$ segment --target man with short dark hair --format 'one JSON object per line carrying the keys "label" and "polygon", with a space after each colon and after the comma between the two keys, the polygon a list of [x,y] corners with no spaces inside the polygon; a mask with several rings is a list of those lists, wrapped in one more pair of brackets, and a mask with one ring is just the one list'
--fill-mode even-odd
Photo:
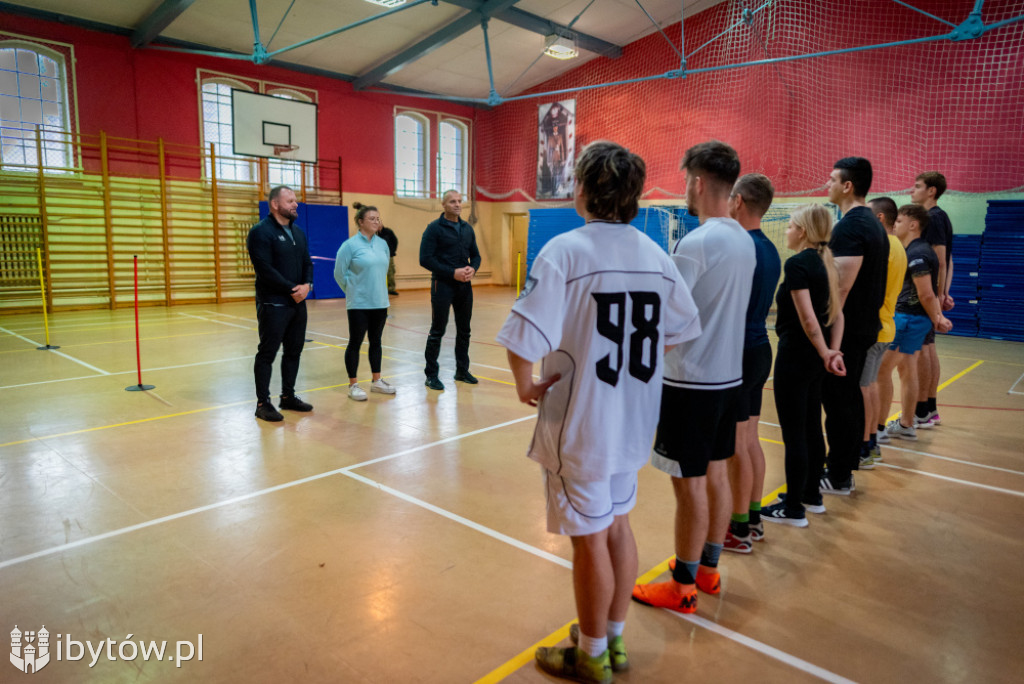
{"label": "man with short dark hair", "polygon": [[286,186],[275,186],[268,195],[269,215],[251,228],[247,238],[247,246],[256,276],[255,283],[258,328],[260,341],[254,364],[257,405],[255,415],[262,420],[276,422],[284,419],[270,401],[270,384],[273,362],[279,349],[283,344],[280,405],[282,409],[309,412],[314,407],[295,396],[295,384],[305,337],[307,318],[306,300],[312,285],[313,269],[305,234],[294,222],[297,217],[298,202],[294,192]]}
{"label": "man with short dark hair", "polygon": [[872,166],[866,158],[848,157],[836,162],[826,184],[829,200],[839,206],[843,216],[834,227],[829,245],[833,253],[839,274],[839,288],[845,322],[845,328],[841,346],[846,372],[845,377],[827,373],[823,381],[822,401],[826,416],[825,425],[829,447],[827,470],[820,474],[820,491],[824,494],[849,495],[854,487],[852,471],[858,469],[864,422],[864,404],[859,385],[868,349],[876,342],[881,326],[879,312],[884,300],[889,244],[885,231],[864,200],[872,182]]}
{"label": "man with short dark hair", "polygon": [[442,197],[443,214],[427,226],[421,241],[420,252],[420,265],[431,272],[431,294],[432,322],[425,350],[425,385],[431,390],[444,391],[444,386],[438,376],[439,371],[438,358],[442,340],[449,319],[449,308],[454,311],[456,327],[455,358],[456,362],[455,380],[476,385],[478,381],[469,371],[470,322],[472,315],[473,297],[471,281],[481,262],[472,226],[461,219],[462,195],[456,190],[447,190]]}
{"label": "man with short dark hair", "polygon": [[[946,178],[936,170],[918,174],[911,195],[911,201],[927,210],[929,218],[928,226],[923,231],[922,238],[932,246],[938,260],[938,274],[936,295],[943,311],[951,310],[954,305],[953,299],[949,294],[953,268],[952,249],[954,232],[948,215],[936,203],[947,188]],[[935,345],[935,336],[933,331],[927,336],[918,361],[919,394],[913,424],[919,428],[929,428],[942,422],[937,410],[937,391],[941,367]]]}
{"label": "man with short dark hair", "polygon": [[632,598],[644,604],[691,614],[697,610],[697,588],[714,595],[720,592],[719,556],[723,548],[732,508],[726,461],[735,451],[737,397],[742,380],[744,329],[756,260],[754,243],[741,225],[729,216],[729,198],[741,167],[736,150],[718,140],[695,145],[686,152],[682,166],[686,173],[686,202],[688,211],[698,217],[701,225],[684,236],[670,252],[698,307],[702,332],[700,337],[682,343],[666,354],[659,422],[651,464],[670,475],[677,505],[675,520],[675,557],[671,581],[635,585]]}

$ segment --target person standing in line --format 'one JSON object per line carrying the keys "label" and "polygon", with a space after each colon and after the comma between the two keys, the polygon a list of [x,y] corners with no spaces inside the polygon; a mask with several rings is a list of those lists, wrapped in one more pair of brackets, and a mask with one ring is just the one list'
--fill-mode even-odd
{"label": "person standing in line", "polygon": [[[931,245],[938,259],[937,295],[942,311],[952,310],[954,304],[953,298],[949,294],[953,270],[952,251],[954,231],[947,213],[937,205],[937,201],[947,189],[946,178],[936,170],[918,174],[911,195],[911,201],[927,209],[929,217],[928,227],[922,237]],[[937,393],[941,368],[935,345],[935,330],[927,335],[918,363],[919,369],[919,396],[915,411],[914,426],[918,428],[929,428],[942,422],[937,410]]]}
{"label": "person standing in line", "polygon": [[[573,551],[573,582],[579,619],[569,630],[576,647],[543,647],[536,650],[537,666],[551,675],[586,682],[612,682],[612,673],[629,669],[628,655],[622,636],[638,565],[637,546],[627,516],[636,504],[638,472],[646,462],[655,431],[665,348],[700,335],[700,320],[690,292],[670,258],[648,237],[628,224],[636,215],[646,175],[643,159],[615,143],[600,141],[587,146],[576,164],[575,208],[587,224],[551,239],[536,257],[525,288],[496,339],[506,347],[519,399],[540,409],[528,456],[542,465],[547,493],[548,532],[571,536]],[[533,365],[542,359],[541,380],[534,380]]]}
{"label": "person standing in line", "polygon": [[345,354],[345,363],[349,379],[349,398],[355,401],[367,401],[366,391],[359,386],[357,377],[360,349],[364,338],[368,333],[369,343],[368,353],[372,376],[371,392],[395,395],[395,389],[381,377],[382,346],[381,341],[389,304],[386,286],[386,275],[389,258],[389,246],[378,234],[382,221],[377,208],[356,203],[351,206],[356,209],[355,222],[358,232],[342,244],[336,256],[334,277],[346,295],[346,308],[349,326],[349,339]]}
{"label": "person standing in line", "polygon": [[469,346],[473,299],[471,280],[479,267],[481,260],[472,226],[461,219],[462,195],[456,190],[447,190],[442,197],[443,214],[428,225],[422,237],[420,248],[420,265],[431,272],[431,298],[432,320],[425,350],[425,385],[431,390],[444,391],[444,386],[438,377],[439,369],[438,359],[442,339],[448,323],[449,309],[454,310],[456,329],[455,353],[456,369],[454,380],[476,385],[478,381],[470,372]]}
{"label": "person standing in line", "polygon": [[723,550],[749,554],[753,549],[752,541],[763,541],[764,530],[760,515],[765,473],[765,461],[758,430],[764,388],[772,366],[772,350],[766,327],[766,322],[781,273],[781,261],[776,247],[761,230],[761,221],[772,203],[774,191],[771,181],[764,174],[752,173],[741,177],[733,188],[729,204],[730,216],[742,225],[755,244],[756,260],[749,304],[747,309],[743,354],[743,380],[738,399],[735,456],[727,462],[732,492],[732,514]]}
{"label": "person standing in line", "polygon": [[879,312],[884,301],[889,245],[885,231],[865,202],[872,180],[872,166],[866,158],[848,157],[836,162],[826,184],[829,200],[839,206],[843,216],[833,229],[830,245],[839,274],[839,291],[845,322],[842,348],[847,375],[827,374],[823,380],[822,400],[826,416],[825,425],[828,441],[827,468],[811,476],[818,479],[822,494],[850,495],[855,487],[853,471],[858,469],[864,422],[864,402],[859,385],[868,349],[876,342],[881,326]]}
{"label": "person standing in line", "polygon": [[727,461],[735,452],[737,397],[743,378],[742,362],[745,321],[756,263],[755,245],[741,225],[729,216],[729,199],[741,168],[735,149],[719,141],[711,141],[689,148],[681,165],[686,173],[686,204],[689,212],[699,218],[700,226],[686,234],[674,247],[671,254],[698,307],[703,332],[698,338],[682,343],[666,354],[663,390],[658,427],[651,464],[669,475],[676,500],[674,545],[675,557],[670,581],[635,585],[632,598],[643,604],[690,614],[697,610],[697,588],[712,594],[720,593],[720,575],[717,568],[732,510]]}
{"label": "person standing in line", "polygon": [[889,439],[884,430],[890,406],[887,402],[883,407],[880,398],[880,386],[888,385],[887,395],[891,400],[892,390],[891,370],[884,378],[880,372],[881,365],[885,352],[895,336],[894,316],[897,299],[903,285],[907,264],[906,251],[894,232],[894,226],[897,216],[897,205],[890,197],[879,197],[871,200],[868,204],[886,230],[890,245],[887,273],[885,298],[880,314],[882,327],[876,344],[869,349],[861,379],[861,387],[865,400],[865,437],[867,441],[866,453],[862,450],[859,469],[866,470],[873,469],[876,462],[881,462],[882,457],[879,443],[888,443]]}
{"label": "person standing in line", "polygon": [[[921,205],[909,204],[899,208],[894,232],[906,249],[907,267],[903,286],[896,304],[895,325],[895,336],[883,359],[880,374],[891,378],[893,367],[898,367],[901,385],[901,414],[886,424],[886,433],[889,438],[917,440],[913,416],[918,395],[917,374],[921,349],[929,331],[947,332],[952,329],[952,323],[942,315],[941,304],[936,294],[939,268],[938,257],[923,236],[929,220],[929,213]],[[892,398],[891,381],[880,389],[880,401],[888,405]]]}
{"label": "person standing in line", "polygon": [[776,329],[779,340],[774,376],[774,396],[785,449],[786,497],[780,502],[762,509],[762,520],[807,528],[806,511],[824,513],[825,509],[815,474],[823,465],[825,457],[824,439],[821,431],[822,381],[827,372],[841,377],[845,372],[840,346],[844,333],[844,322],[838,287],[839,277],[829,245],[832,218],[829,211],[821,205],[807,205],[793,212],[786,234],[787,246],[797,253],[786,261],[784,268],[785,278],[778,291]]}
{"label": "person standing in line", "polygon": [[393,230],[387,227],[382,225],[377,234],[388,244],[390,255],[389,262],[386,279],[387,279],[387,291],[389,295],[398,296],[399,294],[396,287],[396,279],[395,258],[397,254],[398,242],[397,236]]}
{"label": "person standing in line", "polygon": [[255,385],[257,398],[256,416],[264,421],[279,422],[283,417],[270,401],[270,383],[273,365],[278,349],[282,347],[280,409],[309,412],[314,408],[294,394],[301,353],[304,345],[307,316],[306,299],[312,287],[313,269],[305,234],[294,222],[297,217],[298,203],[294,191],[286,186],[275,186],[268,194],[269,214],[248,232],[247,247],[255,273],[255,297],[260,341],[254,364]]}

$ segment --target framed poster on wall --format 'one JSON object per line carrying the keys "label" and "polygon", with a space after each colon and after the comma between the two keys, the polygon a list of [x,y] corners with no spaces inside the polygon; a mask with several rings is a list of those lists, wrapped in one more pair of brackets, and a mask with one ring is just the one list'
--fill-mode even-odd
{"label": "framed poster on wall", "polygon": [[564,100],[539,106],[537,185],[536,199],[572,199],[574,190],[575,130],[575,100]]}

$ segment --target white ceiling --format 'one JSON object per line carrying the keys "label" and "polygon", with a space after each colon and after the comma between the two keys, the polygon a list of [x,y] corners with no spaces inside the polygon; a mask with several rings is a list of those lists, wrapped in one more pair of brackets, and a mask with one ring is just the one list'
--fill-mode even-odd
{"label": "white ceiling", "polygon": [[[6,3],[128,30],[137,29],[162,6],[172,8],[188,5],[160,34],[161,38],[197,44],[218,50],[252,54],[254,37],[249,3],[243,0],[147,0],[10,0]],[[470,12],[461,6],[472,2],[442,0],[435,6],[429,2],[404,10],[303,47],[282,53],[274,59],[358,77],[438,32]],[[657,30],[643,8],[663,27],[679,22],[683,6],[688,17],[723,0],[592,0],[559,0],[519,0],[513,8],[566,27],[583,11],[572,29],[621,47]],[[382,84],[459,97],[486,98],[490,90],[483,30],[477,24],[471,30],[405,64],[382,80]],[[497,16],[489,22],[488,31],[496,89],[501,96],[511,96],[596,58],[597,54],[581,49],[579,58],[562,62],[546,56],[539,58],[544,48],[544,35],[504,22]],[[256,0],[261,40],[268,51],[284,48],[387,10],[363,0],[296,0],[272,42],[271,38],[293,0]]]}

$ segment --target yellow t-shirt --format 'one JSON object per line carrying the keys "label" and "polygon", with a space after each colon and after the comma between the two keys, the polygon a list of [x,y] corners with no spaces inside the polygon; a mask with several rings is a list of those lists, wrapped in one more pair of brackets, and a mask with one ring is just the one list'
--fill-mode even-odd
{"label": "yellow t-shirt", "polygon": [[877,339],[878,342],[893,342],[895,335],[894,315],[897,298],[903,286],[907,265],[907,259],[906,252],[902,244],[896,236],[891,234],[887,236],[890,243],[884,303],[880,309],[880,316],[882,328]]}

